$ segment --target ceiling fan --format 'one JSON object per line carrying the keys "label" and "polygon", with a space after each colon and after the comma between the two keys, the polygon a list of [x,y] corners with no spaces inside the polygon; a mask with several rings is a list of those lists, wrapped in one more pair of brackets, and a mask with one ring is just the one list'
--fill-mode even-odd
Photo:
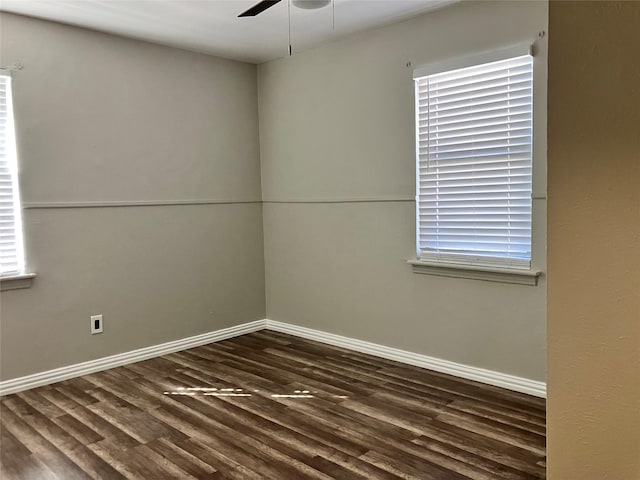
{"label": "ceiling fan", "polygon": [[[238,15],[238,17],[254,17],[280,2],[282,0],[262,0],[257,3],[245,11]],[[314,9],[321,8],[330,4],[332,0],[292,0],[292,4],[297,7],[304,9]]]}

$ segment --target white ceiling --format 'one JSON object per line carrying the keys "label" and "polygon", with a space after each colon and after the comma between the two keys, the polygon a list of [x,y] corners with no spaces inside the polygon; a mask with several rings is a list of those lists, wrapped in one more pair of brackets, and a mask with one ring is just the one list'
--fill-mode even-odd
{"label": "white ceiling", "polygon": [[[284,0],[256,17],[238,18],[239,14],[259,0],[1,0],[0,9],[7,11],[55,21],[229,58],[258,63],[288,55],[288,0]],[[335,0],[335,5],[316,10],[304,10],[291,5],[291,41],[294,54],[350,33],[405,19],[448,4],[457,0]],[[332,11],[335,7],[335,31],[332,25]]]}

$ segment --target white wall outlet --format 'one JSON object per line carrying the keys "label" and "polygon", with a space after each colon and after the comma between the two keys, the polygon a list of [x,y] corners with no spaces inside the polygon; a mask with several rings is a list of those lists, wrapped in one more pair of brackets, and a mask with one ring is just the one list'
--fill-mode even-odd
{"label": "white wall outlet", "polygon": [[91,323],[91,328],[90,330],[91,334],[95,334],[102,333],[103,331],[103,315],[101,314],[99,315],[93,315],[90,317]]}

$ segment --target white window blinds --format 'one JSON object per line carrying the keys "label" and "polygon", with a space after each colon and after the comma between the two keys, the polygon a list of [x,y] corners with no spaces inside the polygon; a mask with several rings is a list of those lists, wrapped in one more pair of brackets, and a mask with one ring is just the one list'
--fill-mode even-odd
{"label": "white window blinds", "polygon": [[21,218],[17,172],[17,158],[16,154],[11,91],[11,77],[0,73],[0,275],[24,273],[24,259]]}
{"label": "white window blinds", "polygon": [[417,240],[420,259],[427,261],[519,268],[530,268],[531,251],[532,131],[533,62],[530,54],[516,57],[415,77],[417,129]]}

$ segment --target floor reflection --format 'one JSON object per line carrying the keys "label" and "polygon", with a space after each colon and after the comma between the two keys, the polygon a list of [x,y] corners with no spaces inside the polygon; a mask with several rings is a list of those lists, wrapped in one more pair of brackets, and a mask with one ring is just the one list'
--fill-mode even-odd
{"label": "floor reflection", "polygon": [[[196,387],[176,387],[174,390],[164,391],[162,395],[193,396],[228,397],[250,397],[255,393],[260,392],[262,396],[268,396],[274,398],[294,398],[305,399],[316,398],[318,392],[314,391],[297,389],[290,392],[268,392],[261,390],[250,390],[242,388],[236,388]],[[349,396],[341,395],[327,395],[328,397],[345,399]]]}

